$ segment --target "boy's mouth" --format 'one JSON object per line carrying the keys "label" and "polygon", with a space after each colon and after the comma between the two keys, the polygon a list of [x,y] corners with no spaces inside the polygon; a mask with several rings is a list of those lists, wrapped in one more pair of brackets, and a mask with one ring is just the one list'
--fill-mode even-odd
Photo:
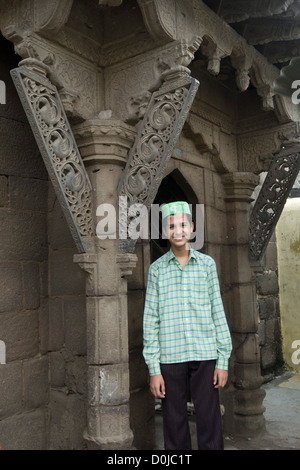
{"label": "boy's mouth", "polygon": [[180,241],[185,238],[185,235],[181,235],[179,236],[180,235],[172,237],[174,238],[174,240]]}

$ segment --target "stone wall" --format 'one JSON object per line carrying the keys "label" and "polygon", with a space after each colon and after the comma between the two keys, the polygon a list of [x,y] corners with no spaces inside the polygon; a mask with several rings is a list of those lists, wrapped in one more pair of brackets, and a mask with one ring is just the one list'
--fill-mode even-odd
{"label": "stone wall", "polygon": [[45,308],[47,293],[47,194],[48,184],[47,175],[29,126],[10,78],[9,70],[17,65],[17,58],[13,53],[13,47],[2,39],[0,49],[0,78],[6,83],[6,104],[0,104],[0,242],[0,338],[6,345],[6,363],[0,365],[0,441],[3,449],[37,449],[46,448],[47,442],[48,403],[49,397],[48,378],[47,333],[47,314]]}
{"label": "stone wall", "polygon": [[13,52],[13,46],[2,38],[0,50],[0,79],[6,83],[6,105],[0,104],[0,285],[2,294],[0,298],[0,339],[6,346],[5,364],[0,364],[0,443],[3,449],[25,450],[30,449],[80,449],[85,447],[83,435],[86,424],[86,336],[85,273],[72,261],[76,249],[48,176],[29,125],[9,74],[9,70],[17,66],[19,59]]}
{"label": "stone wall", "polygon": [[86,318],[85,295],[85,275],[78,265],[73,262],[73,256],[76,250],[72,237],[51,184],[49,191],[49,207],[48,230],[49,254],[48,262],[49,266],[48,292],[49,336],[49,378],[50,382],[49,401],[49,414],[51,418],[49,433],[49,449],[81,449],[85,447],[83,434],[86,426],[86,397],[87,379],[86,348]]}
{"label": "stone wall", "polygon": [[262,261],[263,271],[257,274],[256,282],[257,286],[257,298],[259,313],[259,331],[258,329],[260,347],[261,363],[261,372],[265,382],[271,380],[282,371],[283,366],[282,349],[282,343],[280,319],[279,296],[278,277],[277,250],[276,237],[274,233],[269,243]]}
{"label": "stone wall", "polygon": [[148,370],[146,366],[142,355],[143,343],[143,316],[145,292],[147,276],[147,268],[149,265],[150,257],[149,242],[146,240],[138,243],[136,249],[138,257],[137,265],[128,281],[128,320],[129,342],[130,385],[130,423],[134,436],[133,445],[138,449],[153,449],[155,431],[154,408],[154,399],[151,394],[148,383]]}

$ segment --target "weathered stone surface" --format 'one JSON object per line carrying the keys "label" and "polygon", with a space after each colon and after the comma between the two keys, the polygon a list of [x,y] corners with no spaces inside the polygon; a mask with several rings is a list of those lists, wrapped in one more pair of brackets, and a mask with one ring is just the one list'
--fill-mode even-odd
{"label": "weathered stone surface", "polygon": [[2,144],[0,148],[0,163],[1,173],[7,175],[11,175],[23,177],[39,178],[47,180],[48,176],[29,125],[16,121],[17,120],[10,121],[6,119],[0,118],[0,140]]}
{"label": "weathered stone surface", "polygon": [[234,347],[236,359],[238,363],[243,363],[247,364],[252,363],[259,362],[260,357],[258,339],[258,335],[254,334],[249,334],[241,335],[233,334],[233,342],[235,343],[235,347]]}
{"label": "weathered stone surface", "polygon": [[47,356],[26,360],[23,363],[23,371],[24,393],[24,402],[23,406],[25,411],[33,410],[48,404],[49,390],[48,382],[49,366],[49,360]]}
{"label": "weathered stone surface", "polygon": [[[238,390],[241,390],[247,392],[247,396],[251,396],[251,391],[257,391],[262,383],[262,378],[260,374],[260,364],[258,360],[254,363],[244,363],[244,364],[236,362],[234,368],[235,376],[234,381],[236,386]],[[250,402],[248,406],[251,406]],[[241,393],[241,397],[243,396]],[[252,406],[255,407],[255,405]]]}
{"label": "weathered stone surface", "polygon": [[273,366],[275,365],[277,359],[276,354],[276,350],[270,345],[265,345],[261,350],[261,362],[263,370],[265,370],[269,369]]}
{"label": "weathered stone surface", "polygon": [[87,395],[88,382],[87,377],[87,371],[88,367],[86,362],[86,356],[76,356],[68,355],[64,354],[66,373],[65,383],[70,393],[74,393],[78,395],[78,397],[85,401],[85,398]]}
{"label": "weathered stone surface", "polygon": [[49,356],[50,366],[50,382],[51,386],[55,389],[59,388],[63,388],[65,385],[65,378],[66,374],[65,367],[65,361],[63,355],[60,351],[54,351],[56,352],[51,352]]}
{"label": "weathered stone surface", "polygon": [[[119,449],[123,449],[125,450],[131,447],[132,439],[133,436],[129,430],[129,407],[128,403],[123,405],[115,406],[107,406],[89,407],[88,412],[88,435],[95,436],[93,441],[89,441],[89,448],[115,450]],[[97,427],[95,428],[90,426],[97,422]]]}
{"label": "weathered stone surface", "polygon": [[265,344],[266,340],[265,325],[265,320],[260,320],[259,324],[258,325],[258,329],[259,343],[261,346]]}
{"label": "weathered stone surface", "polygon": [[97,406],[101,405],[110,406],[120,405],[128,402],[129,396],[129,377],[127,365],[122,363],[120,364],[101,366],[90,366],[88,374],[89,385],[89,389],[94,391],[93,395],[89,397],[89,402],[91,406]]}
{"label": "weathered stone surface", "polygon": [[63,300],[60,298],[50,298],[48,306],[49,324],[49,351],[58,351],[63,347],[64,343],[64,327],[63,304]]}
{"label": "weathered stone surface", "polygon": [[48,353],[49,347],[49,308],[48,299],[46,298],[42,298],[41,301],[41,305],[39,311],[39,316],[40,346],[40,354],[44,354]]}
{"label": "weathered stone surface", "polygon": [[85,274],[73,261],[74,249],[65,250],[53,251],[49,257],[49,277],[50,293],[52,296],[73,295],[79,295],[84,293],[85,279]]}
{"label": "weathered stone surface", "polygon": [[153,444],[155,433],[155,420],[154,401],[153,396],[150,396],[150,391],[148,387],[138,390],[131,394],[130,401],[130,424],[134,435],[133,446],[139,449],[153,450]]}
{"label": "weathered stone surface", "polygon": [[8,178],[5,176],[0,176],[0,207],[4,207],[8,206],[9,202],[8,182]]}
{"label": "weathered stone surface", "polygon": [[40,307],[40,275],[39,264],[32,262],[23,263],[23,272],[24,294],[24,307],[27,309],[34,309]]}
{"label": "weathered stone surface", "polygon": [[65,332],[64,336],[65,342],[65,346],[72,354],[77,355],[86,355],[86,302],[84,297],[79,297],[74,299],[65,299],[63,307],[64,315]]}
{"label": "weathered stone surface", "polygon": [[232,290],[233,305],[230,314],[234,319],[233,332],[248,333],[256,333],[257,329],[258,321],[256,310],[256,300],[255,289],[252,285],[242,284],[239,286],[235,286]]}
{"label": "weathered stone surface", "polygon": [[6,348],[7,362],[34,357],[39,351],[39,323],[38,325],[39,313],[38,309],[33,311],[26,311],[18,313],[11,312],[1,314],[1,338],[6,344]]}
{"label": "weathered stone surface", "polygon": [[[66,220],[59,203],[57,199],[53,194],[54,190],[50,182],[51,186],[49,189],[49,204],[48,227],[48,240],[50,245],[53,250],[59,250],[69,248],[70,246],[74,247],[74,244],[70,229],[67,224]],[[75,253],[75,247],[74,250]]]}
{"label": "weathered stone surface", "polygon": [[39,409],[22,414],[15,415],[0,421],[0,425],[1,445],[4,450],[47,450],[47,435],[46,431],[48,423],[48,414],[46,408]]}
{"label": "weathered stone surface", "polygon": [[133,348],[131,346],[130,353],[130,359],[129,363],[130,371],[130,390],[134,393],[139,390],[143,389],[145,387],[148,389],[149,378],[148,369],[146,365],[142,353],[142,349],[143,347],[141,343],[140,346]]}
{"label": "weathered stone surface", "polygon": [[48,181],[39,179],[11,176],[9,177],[10,193],[10,207],[15,209],[32,210],[30,211],[47,212],[47,199]]}
{"label": "weathered stone surface", "polygon": [[32,260],[41,261],[47,258],[47,247],[46,224],[45,216],[42,214],[30,212],[25,212],[17,210],[7,210],[2,208],[0,211],[0,234],[2,253],[2,259],[11,260]]}
{"label": "weathered stone surface", "polygon": [[129,343],[131,346],[133,348],[140,345],[142,341],[143,321],[143,312],[145,296],[144,291],[140,290],[135,291],[130,291],[128,294],[128,323],[129,339]]}
{"label": "weathered stone surface", "polygon": [[86,447],[83,439],[83,435],[86,424],[86,416],[85,403],[79,395],[72,394],[68,395],[62,391],[56,391],[54,390],[50,392],[50,402],[49,409],[51,416],[51,425],[49,437],[49,448],[56,450],[74,450],[83,449]]}
{"label": "weathered stone surface", "polygon": [[22,308],[23,302],[22,270],[20,263],[0,262],[0,283],[2,291],[5,295],[0,295],[0,312],[14,311]]}
{"label": "weathered stone surface", "polygon": [[[0,417],[1,419],[5,418],[22,411],[22,394],[23,390],[22,371],[22,363],[14,363],[12,364],[4,364],[0,365],[0,385],[1,389],[0,400]],[[0,441],[3,447],[3,438],[6,434],[1,433],[1,439]],[[1,420],[0,422],[0,430],[1,428]]]}
{"label": "weathered stone surface", "polygon": [[276,274],[274,271],[270,271],[263,274],[258,274],[257,277],[257,290],[258,294],[264,295],[268,295],[277,294],[279,289],[278,286],[278,279]]}
{"label": "weathered stone surface", "polygon": [[264,298],[259,298],[258,302],[259,304],[259,310],[260,318],[263,319],[268,319],[273,317],[276,313],[276,309],[274,299],[273,297],[266,297]]}
{"label": "weathered stone surface", "polygon": [[124,362],[128,359],[128,340],[127,317],[126,312],[120,310],[120,301],[118,297],[112,296],[95,298],[87,298],[87,341],[90,346],[88,353],[88,362],[91,364],[106,364]]}

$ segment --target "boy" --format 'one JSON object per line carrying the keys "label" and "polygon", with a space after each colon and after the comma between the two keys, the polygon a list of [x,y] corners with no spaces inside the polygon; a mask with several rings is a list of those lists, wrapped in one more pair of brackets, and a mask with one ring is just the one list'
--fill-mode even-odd
{"label": "boy", "polygon": [[162,404],[165,450],[191,450],[191,443],[187,412],[188,382],[195,409],[197,428],[198,449],[223,449],[223,442],[218,388],[225,387],[228,375],[228,361],[231,351],[231,339],[222,303],[215,263],[211,258],[190,248],[188,242],[194,228],[188,203],[183,201],[162,205],[163,231],[170,241],[171,249],[150,266],[149,271],[144,314],[144,347],[143,354],[150,373],[150,389],[155,398],[162,398]]}

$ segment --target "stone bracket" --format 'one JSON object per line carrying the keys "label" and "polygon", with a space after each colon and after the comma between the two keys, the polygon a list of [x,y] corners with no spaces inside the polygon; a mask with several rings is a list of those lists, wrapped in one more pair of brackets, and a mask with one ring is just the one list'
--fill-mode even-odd
{"label": "stone bracket", "polygon": [[57,196],[65,216],[77,248],[80,253],[87,251],[84,238],[93,236],[92,213],[92,187],[83,163],[56,87],[50,81],[46,76],[48,69],[46,65],[34,59],[24,59],[18,68],[11,70],[11,75],[34,135]]}
{"label": "stone bracket", "polygon": [[275,155],[272,161],[264,183],[259,193],[250,217],[249,228],[249,240],[250,258],[254,261],[258,261],[262,256],[271,237],[289,194],[292,188],[300,169],[300,141],[294,140],[285,145],[281,151]]}
{"label": "stone bracket", "polygon": [[[142,206],[149,209],[164,175],[165,169],[178,139],[191,107],[199,85],[198,81],[189,75],[189,70],[185,67],[180,65],[167,71],[164,75],[164,81],[160,89],[153,93],[137,135],[133,146],[130,151],[128,160],[119,185],[119,196],[124,196],[124,200],[128,208]],[[120,240],[120,252],[129,252],[134,250],[136,240],[130,239]],[[134,222],[134,218],[140,215],[137,210],[136,216],[130,216],[125,220],[118,221],[122,226],[122,232],[127,234],[127,227]]]}

